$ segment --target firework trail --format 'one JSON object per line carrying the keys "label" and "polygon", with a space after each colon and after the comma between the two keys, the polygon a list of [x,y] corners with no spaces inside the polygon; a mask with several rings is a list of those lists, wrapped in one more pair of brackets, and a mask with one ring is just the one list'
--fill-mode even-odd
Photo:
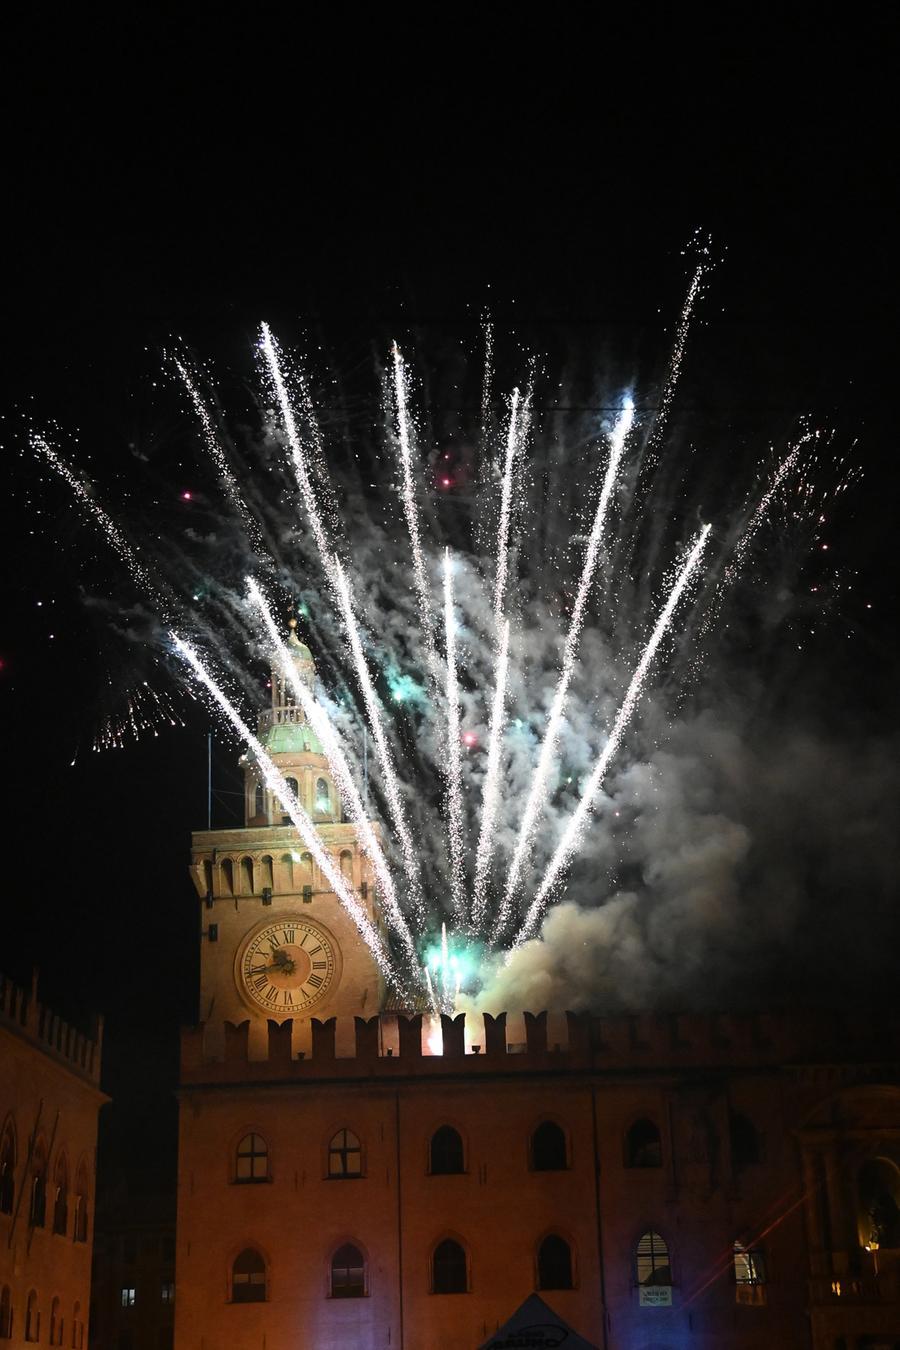
{"label": "firework trail", "polygon": [[513,478],[518,449],[521,441],[519,426],[520,390],[514,389],[511,397],[509,422],[502,484],[494,598],[494,613],[495,629],[498,636],[501,631],[508,571],[508,555]]}
{"label": "firework trail", "polygon": [[243,521],[254,550],[262,556],[265,552],[265,547],[260,527],[251,514],[243,498],[237,481],[228,463],[207,406],[201,394],[191,371],[180,357],[174,356],[173,364],[187,391],[195,413],[201,426],[204,442],[218,472],[228,499]]}
{"label": "firework trail", "polygon": [[604,780],[608,766],[618,749],[623,735],[640,700],[647,673],[680,599],[687,586],[704,550],[711,526],[707,524],[700,533],[680,571],[636,669],[605,746],[583,792],[581,799],[549,864],[523,923],[512,943],[511,951],[532,935],[551,891],[581,842],[597,791]]}
{"label": "firework trail", "polygon": [[456,665],[456,622],[454,612],[452,578],[452,562],[449,549],[445,549],[443,561],[444,617],[445,626],[447,746],[447,827],[448,831],[452,905],[458,921],[462,923],[464,919],[463,889],[464,883],[463,850],[464,846],[461,747],[459,692]]}
{"label": "firework trail", "polygon": [[388,918],[398,935],[411,962],[416,960],[415,946],[397,898],[393,880],[372,823],[368,818],[353,777],[352,771],[329,718],[300,678],[286,645],[280,637],[269,607],[257,583],[251,578],[247,578],[248,591],[260,613],[273,651],[277,656],[285,676],[322,745],[343,801],[358,831],[362,847],[372,863],[380,888],[380,893]]}
{"label": "firework trail", "polygon": [[175,649],[191,668],[197,681],[205,687],[249,749],[261,771],[267,787],[274,795],[291,821],[341,903],[350,916],[386,979],[399,991],[404,985],[379,935],[355,897],[334,859],[324,846],[315,825],[258,739],[251,731],[191,646],[172,631],[169,635]]}
{"label": "firework trail", "polygon": [[481,406],[481,436],[482,450],[486,451],[490,440],[491,424],[491,408],[493,373],[493,325],[490,320],[489,316],[485,315],[482,324],[484,336],[484,359]]}
{"label": "firework trail", "polygon": [[700,261],[695,269],[679,319],[665,381],[655,416],[652,423],[645,452],[645,464],[648,468],[656,459],[679,379],[694,309],[697,301],[702,293],[704,277],[713,269],[710,259],[710,244],[699,246]]}
{"label": "firework trail", "polygon": [[28,443],[31,450],[45,459],[72,490],[80,504],[85,508],[102,531],[109,545],[125,564],[139,584],[161,605],[162,600],[147,571],[134,549],[108,514],[92,497],[89,491],[61,457],[44,435],[32,432],[29,437]]}
{"label": "firework trail", "polygon": [[404,865],[411,903],[418,923],[424,922],[424,913],[419,876],[419,862],[409,830],[399,783],[384,728],[382,713],[363,649],[359,628],[355,618],[348,580],[339,561],[334,558],[336,594],[375,745],[385,793],[394,830],[397,836]]}
{"label": "firework trail", "polygon": [[411,544],[415,587],[420,607],[429,665],[433,680],[437,682],[438,665],[434,642],[431,595],[422,543],[412,464],[412,444],[410,420],[408,408],[408,379],[404,362],[396,341],[392,347],[394,392],[397,441],[400,454],[404,511]]}
{"label": "firework trail", "polygon": [[487,897],[487,879],[494,838],[494,829],[500,802],[500,783],[499,779],[501,748],[508,675],[508,654],[510,625],[508,620],[503,623],[496,666],[495,685],[490,725],[486,773],[484,782],[480,831],[476,854],[471,925],[474,931],[479,932],[484,922]]}
{"label": "firework trail", "polygon": [[[298,431],[294,414],[281,367],[279,349],[268,325],[264,322],[261,326],[261,338],[259,349],[265,360],[278,403],[295,473],[325,573],[333,587],[336,583],[335,579],[333,550],[326,531],[326,525],[319,507],[314,486],[307,464],[307,454]],[[313,453],[318,452],[314,444]]]}
{"label": "firework trail", "polygon": [[534,828],[545,801],[560,728],[574,671],[578,646],[611,500],[627,438],[634,422],[634,403],[629,397],[618,417],[610,438],[609,459],[587,547],[576,599],[565,644],[561,671],[532,783],[522,817],[516,847],[507,878],[505,893],[495,920],[494,937],[498,936],[506,925],[516,892],[522,867],[531,845]]}

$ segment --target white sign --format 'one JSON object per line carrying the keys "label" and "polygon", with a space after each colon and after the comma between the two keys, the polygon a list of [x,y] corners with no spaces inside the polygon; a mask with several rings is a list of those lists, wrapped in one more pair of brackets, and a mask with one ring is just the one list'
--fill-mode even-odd
{"label": "white sign", "polygon": [[639,1305],[643,1307],[659,1307],[672,1305],[672,1286],[641,1285],[639,1289]]}

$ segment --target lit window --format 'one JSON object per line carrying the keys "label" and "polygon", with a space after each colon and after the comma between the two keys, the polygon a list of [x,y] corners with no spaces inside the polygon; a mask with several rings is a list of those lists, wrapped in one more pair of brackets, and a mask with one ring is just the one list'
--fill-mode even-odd
{"label": "lit window", "polygon": [[249,1247],[241,1252],[234,1262],[232,1269],[232,1301],[236,1303],[266,1301],[266,1272],[265,1261],[259,1252]]}
{"label": "lit window", "polygon": [[328,1176],[334,1178],[361,1177],[361,1146],[358,1137],[349,1129],[341,1129],[334,1135],[329,1144],[328,1165]]}
{"label": "lit window", "polygon": [[450,1126],[441,1126],[432,1137],[430,1147],[430,1172],[434,1175],[447,1175],[464,1173],[464,1155],[462,1138],[456,1129]]}
{"label": "lit window", "polygon": [[466,1293],[468,1289],[468,1276],[466,1254],[461,1245],[452,1239],[445,1239],[435,1249],[432,1261],[432,1292],[438,1294],[453,1294]]}
{"label": "lit window", "polygon": [[567,1158],[566,1137],[561,1127],[553,1121],[546,1121],[537,1127],[532,1136],[531,1145],[532,1169],[538,1171],[549,1171],[566,1170],[568,1165]]}
{"label": "lit window", "polygon": [[662,1153],[660,1133],[656,1125],[648,1119],[643,1119],[636,1122],[630,1127],[626,1139],[625,1159],[627,1168],[658,1168],[662,1166]]}
{"label": "lit window", "polygon": [[760,1249],[745,1248],[742,1244],[735,1242],[734,1247],[734,1272],[736,1288],[736,1297],[738,1302],[759,1304],[765,1302],[765,1286],[766,1280],[764,1254]]}
{"label": "lit window", "polygon": [[174,1302],[175,1298],[175,1285],[173,1281],[163,1281],[161,1285],[161,1298],[163,1303],[170,1304]]}
{"label": "lit window", "polygon": [[668,1286],[672,1284],[669,1253],[666,1243],[658,1233],[650,1231],[643,1234],[638,1242],[636,1250],[636,1277],[638,1285],[657,1286]]}
{"label": "lit window", "polygon": [[133,1287],[123,1287],[121,1290],[121,1307],[131,1307],[135,1306],[136,1298],[136,1289]]}
{"label": "lit window", "polygon": [[568,1243],[560,1236],[552,1234],[546,1237],[540,1245],[538,1252],[538,1287],[543,1290],[558,1290],[571,1289],[573,1286],[571,1250]]}
{"label": "lit window", "polygon": [[345,1298],[364,1297],[366,1293],[365,1282],[365,1262],[361,1252],[354,1244],[344,1244],[334,1254],[331,1265],[331,1296],[335,1298]]}
{"label": "lit window", "polygon": [[250,1133],[242,1138],[238,1145],[236,1160],[236,1181],[240,1183],[254,1183],[268,1181],[268,1147],[263,1137],[255,1133]]}
{"label": "lit window", "polygon": [[315,808],[316,812],[329,814],[331,807],[329,790],[327,782],[323,779],[319,778],[316,783]]}

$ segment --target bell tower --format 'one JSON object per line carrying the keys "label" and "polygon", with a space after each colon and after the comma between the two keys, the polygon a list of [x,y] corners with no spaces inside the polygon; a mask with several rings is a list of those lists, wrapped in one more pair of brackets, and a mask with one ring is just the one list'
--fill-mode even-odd
{"label": "bell tower", "polygon": [[[244,828],[200,831],[193,834],[191,872],[201,905],[200,1018],[207,1050],[214,1053],[225,1038],[225,1026],[249,1021],[249,1046],[264,1049],[270,1020],[293,1022],[292,1040],[299,1053],[311,1039],[311,1019],[345,1015],[372,1016],[382,1008],[383,986],[378,969],[355,927],[276,798],[268,791],[253,755],[244,754],[240,761],[244,777]],[[381,925],[370,862],[360,849],[355,826],[343,820],[340,800],[320,741],[280,670],[271,669],[269,702],[258,718],[258,738],[315,825],[322,841],[375,927]],[[313,692],[316,666],[309,648],[299,640],[292,618],[287,646],[299,678]]]}

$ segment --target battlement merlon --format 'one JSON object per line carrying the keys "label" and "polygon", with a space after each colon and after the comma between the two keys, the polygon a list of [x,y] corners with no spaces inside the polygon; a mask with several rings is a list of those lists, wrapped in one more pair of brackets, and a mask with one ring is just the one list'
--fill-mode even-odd
{"label": "battlement merlon", "polygon": [[465,1074],[472,1076],[537,1072],[593,1073],[674,1072],[696,1068],[756,1072],[790,1066],[877,1062],[900,1077],[899,1020],[816,1011],[793,1014],[687,1014],[602,1017],[584,1013],[542,1011],[537,1013],[473,1013],[450,1016],[383,1014],[368,1019],[348,1016],[317,1019],[209,1023],[182,1031],[182,1084],[259,1083],[296,1080],[419,1077]]}
{"label": "battlement merlon", "polygon": [[4,1027],[35,1045],[50,1058],[57,1061],[76,1076],[98,1088],[100,1080],[103,1027],[103,1018],[98,1013],[93,1020],[93,1032],[89,1036],[63,1020],[37,999],[37,975],[35,972],[30,990],[22,989],[0,973],[0,1027]]}

